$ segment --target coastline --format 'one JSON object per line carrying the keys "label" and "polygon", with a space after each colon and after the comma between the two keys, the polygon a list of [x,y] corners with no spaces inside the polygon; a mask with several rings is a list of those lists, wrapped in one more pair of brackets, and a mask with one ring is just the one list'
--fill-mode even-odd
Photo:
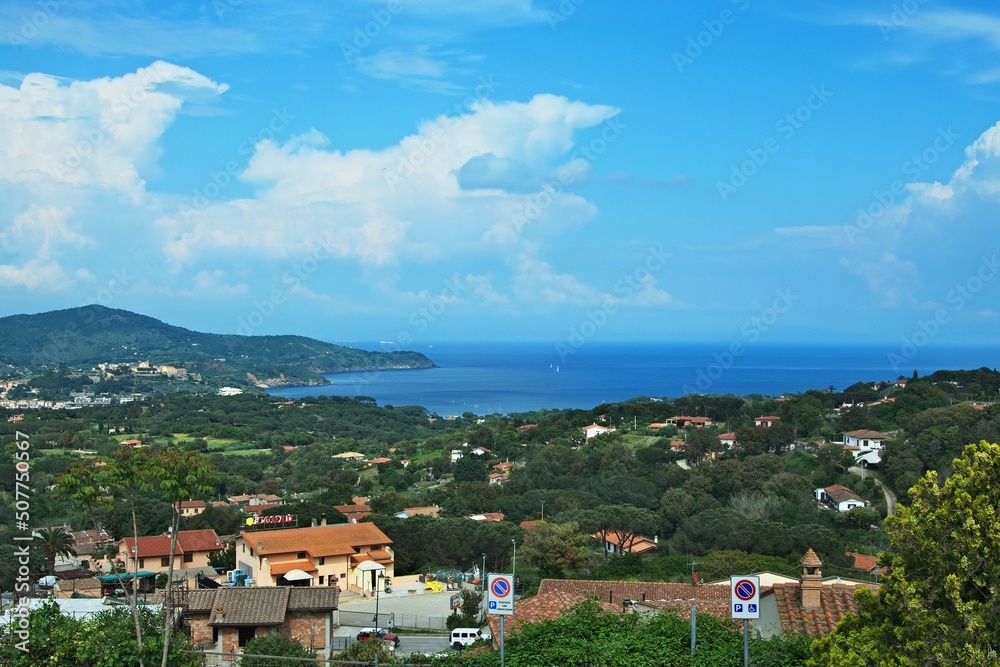
{"label": "coastline", "polygon": [[687,394],[777,395],[833,388],[839,390],[858,382],[894,380],[917,371],[922,375],[941,370],[1000,366],[1000,350],[993,347],[943,346],[922,350],[913,367],[896,371],[888,361],[889,346],[842,346],[759,344],[747,346],[745,355],[728,357],[723,343],[589,343],[562,362],[552,343],[437,343],[416,347],[420,351],[434,354],[435,367],[411,369],[411,374],[370,371],[323,374],[330,383],[319,387],[282,387],[268,391],[273,395],[296,399],[311,395],[369,396],[382,405],[416,405],[440,415],[523,413],[546,409],[589,409],[604,403],[620,402],[641,396],[672,399]]}

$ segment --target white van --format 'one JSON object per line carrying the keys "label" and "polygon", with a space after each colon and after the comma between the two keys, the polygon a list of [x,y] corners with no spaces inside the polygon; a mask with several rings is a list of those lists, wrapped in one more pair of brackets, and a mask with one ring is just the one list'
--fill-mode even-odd
{"label": "white van", "polygon": [[478,628],[454,628],[450,635],[450,643],[453,648],[457,650],[467,647],[480,640],[490,642],[492,639],[490,632],[484,633]]}

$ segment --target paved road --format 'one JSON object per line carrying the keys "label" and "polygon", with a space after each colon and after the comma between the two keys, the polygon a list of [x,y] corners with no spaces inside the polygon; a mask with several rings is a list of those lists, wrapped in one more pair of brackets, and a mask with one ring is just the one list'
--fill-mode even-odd
{"label": "paved road", "polygon": [[870,471],[857,467],[850,467],[849,472],[860,475],[863,477],[872,476],[875,483],[882,489],[886,502],[888,516],[894,514],[895,509],[898,499],[895,493],[880,480]]}
{"label": "paved road", "polygon": [[413,653],[432,654],[447,650],[449,648],[447,635],[436,636],[420,634],[410,635],[400,634],[400,643],[396,653],[407,655]]}

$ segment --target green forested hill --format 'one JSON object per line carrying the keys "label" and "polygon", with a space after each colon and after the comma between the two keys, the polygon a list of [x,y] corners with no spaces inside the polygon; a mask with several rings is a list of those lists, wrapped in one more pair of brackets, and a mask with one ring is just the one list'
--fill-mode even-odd
{"label": "green forested hill", "polygon": [[434,363],[424,355],[416,352],[372,352],[331,344],[301,336],[249,336],[202,333],[167,324],[154,318],[123,310],[91,305],[85,307],[28,315],[17,315],[0,318],[0,360],[15,367],[35,370],[60,366],[83,366],[106,362],[134,362],[144,360],[157,364],[172,364],[209,377],[229,377],[246,380],[248,372],[261,380],[281,378],[287,384],[321,381],[321,373],[363,370],[420,368],[434,367]]}

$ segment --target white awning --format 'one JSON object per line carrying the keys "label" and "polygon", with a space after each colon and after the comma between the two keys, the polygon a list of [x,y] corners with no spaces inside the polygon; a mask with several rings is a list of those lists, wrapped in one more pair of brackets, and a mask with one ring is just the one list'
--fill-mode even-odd
{"label": "white awning", "polygon": [[300,569],[294,569],[284,574],[285,581],[301,581],[308,580],[312,579],[312,575]]}

